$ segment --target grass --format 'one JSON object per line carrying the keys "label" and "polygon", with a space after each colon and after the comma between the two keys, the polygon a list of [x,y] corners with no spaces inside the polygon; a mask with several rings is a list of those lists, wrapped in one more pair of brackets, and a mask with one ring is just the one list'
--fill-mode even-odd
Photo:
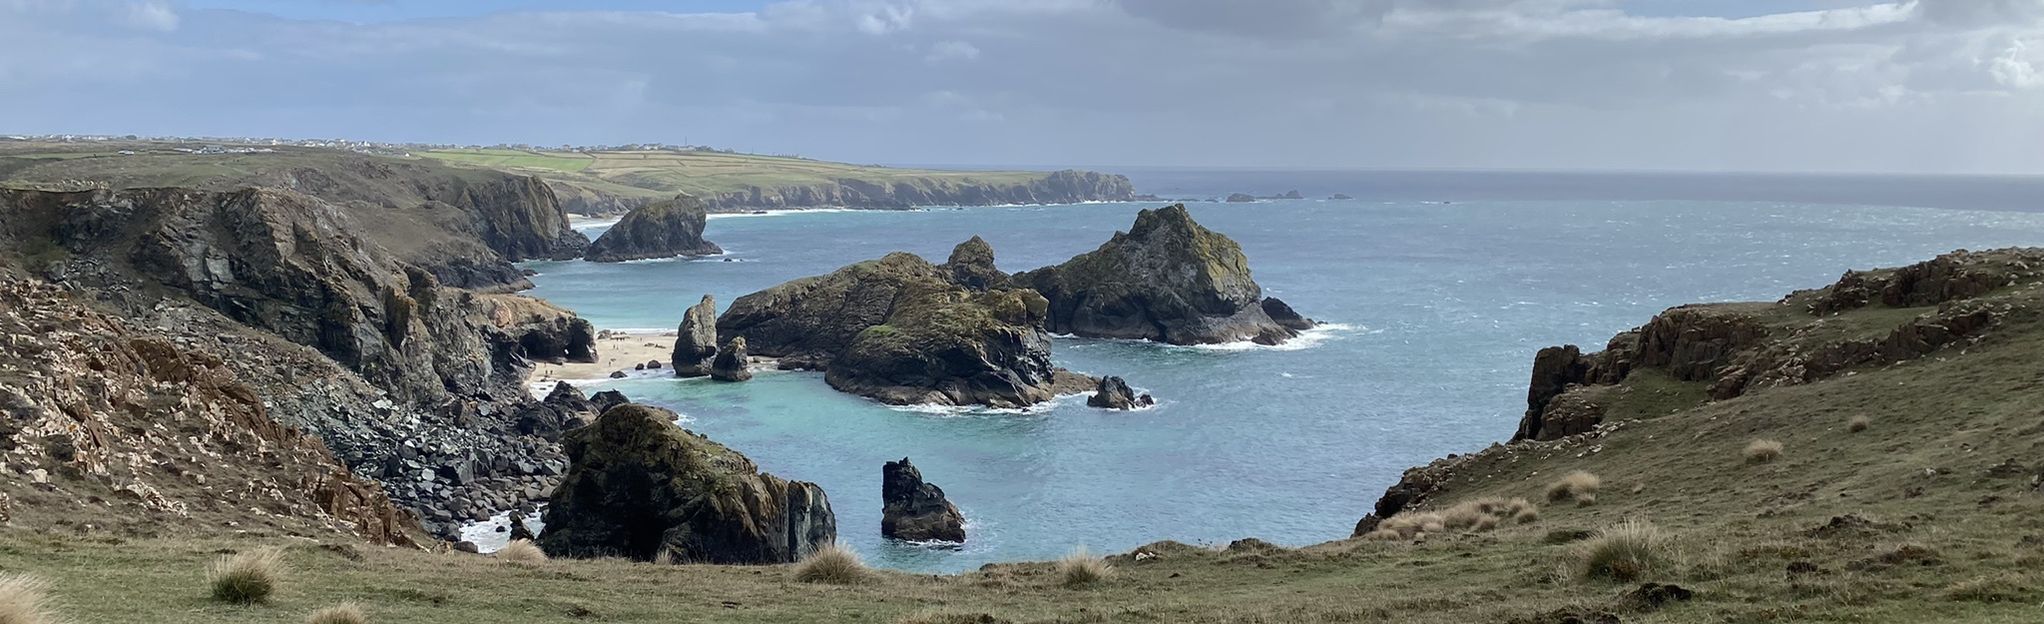
{"label": "grass", "polygon": [[1848,431],[1852,433],[1858,433],[1863,432],[1870,428],[1872,420],[1865,416],[1856,416],[1848,423]]}
{"label": "grass", "polygon": [[334,606],[321,609],[312,613],[305,620],[306,624],[367,624],[368,620],[360,606],[351,602],[345,602]]}
{"label": "grass", "polygon": [[449,150],[424,152],[422,156],[447,161],[497,168],[523,168],[542,169],[560,172],[580,172],[590,167],[595,161],[595,157],[575,152],[545,152],[503,149],[478,149],[474,150]]}
{"label": "grass", "polygon": [[866,580],[868,573],[860,557],[850,548],[837,543],[832,543],[818,549],[794,567],[794,577],[799,582],[839,585],[857,584]]}
{"label": "grass", "polygon": [[549,558],[547,554],[535,544],[527,540],[515,540],[509,542],[501,549],[495,552],[494,556],[498,559],[505,562],[523,564],[532,564],[548,562]]}
{"label": "grass", "polygon": [[1513,524],[1524,524],[1539,520],[1539,509],[1524,498],[1491,497],[1462,502],[1439,511],[1414,511],[1402,513],[1381,521],[1377,529],[1363,537],[1369,539],[1383,541],[1408,540],[1451,531],[1485,532]]}
{"label": "grass", "polygon": [[1629,519],[1617,525],[1600,530],[1591,538],[1580,543],[1572,557],[1572,570],[1576,579],[1633,582],[1663,570],[1674,557],[1672,540],[1652,523],[1637,519]]}
{"label": "grass", "polygon": [[1767,463],[1772,462],[1780,458],[1783,452],[1784,446],[1781,442],[1769,439],[1757,439],[1750,442],[1743,450],[1743,455],[1748,463]]}
{"label": "grass", "polygon": [[1113,567],[1100,558],[1092,555],[1085,548],[1079,548],[1057,562],[1056,571],[1059,585],[1066,588],[1087,588],[1101,583],[1109,578],[1113,571]]}
{"label": "grass", "polygon": [[1602,480],[1597,475],[1581,470],[1575,470],[1550,484],[1546,491],[1546,496],[1549,501],[1554,502],[1573,500],[1580,504],[1594,503],[1596,494],[1602,484]]}
{"label": "grass", "polygon": [[255,604],[268,602],[278,588],[283,571],[281,551],[274,548],[258,548],[218,557],[209,569],[208,582],[211,589],[211,597],[216,601],[233,604]]}
{"label": "grass", "polygon": [[62,621],[54,613],[50,603],[48,583],[34,577],[20,574],[0,574],[0,624],[58,624]]}

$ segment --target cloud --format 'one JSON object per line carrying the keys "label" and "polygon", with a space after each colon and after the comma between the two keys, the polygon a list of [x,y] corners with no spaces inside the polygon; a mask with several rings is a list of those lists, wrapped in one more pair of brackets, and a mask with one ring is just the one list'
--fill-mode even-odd
{"label": "cloud", "polygon": [[159,1],[0,0],[0,116],[7,132],[92,132],[330,136],[487,143],[688,142],[870,162],[1461,167],[2044,171],[2043,121],[2044,0],[1927,0],[1801,3],[1835,8],[1731,16],[1644,14],[1617,0],[787,0],[747,12],[713,13],[570,10],[369,23],[285,19],[248,11],[173,9]]}

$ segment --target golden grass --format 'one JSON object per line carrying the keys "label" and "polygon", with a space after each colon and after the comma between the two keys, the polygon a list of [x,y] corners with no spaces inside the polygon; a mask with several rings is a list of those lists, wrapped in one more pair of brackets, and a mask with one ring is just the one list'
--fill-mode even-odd
{"label": "golden grass", "polygon": [[1549,501],[1556,502],[1573,499],[1580,505],[1586,505],[1594,502],[1596,493],[1602,485],[1601,478],[1594,474],[1583,470],[1576,470],[1551,483],[1546,489],[1546,496]]}
{"label": "golden grass", "polygon": [[1782,455],[1784,447],[1781,442],[1767,439],[1755,439],[1744,448],[1743,455],[1748,463],[1765,463],[1774,461]]}
{"label": "golden grass", "polygon": [[0,624],[57,624],[62,621],[53,612],[48,593],[48,583],[38,578],[20,574],[0,574]]}
{"label": "golden grass", "polygon": [[1638,519],[1630,519],[1622,523],[1603,529],[1577,546],[1571,557],[1571,569],[1575,578],[1632,582],[1666,567],[1676,557],[1672,539],[1652,523]]}
{"label": "golden grass", "polygon": [[1440,511],[1417,511],[1401,513],[1380,522],[1377,529],[1365,535],[1366,539],[1383,540],[1402,540],[1452,530],[1467,530],[1477,532],[1494,530],[1508,521],[1521,524],[1533,522],[1539,518],[1539,511],[1535,505],[1523,498],[1488,497],[1461,503]]}
{"label": "golden grass", "polygon": [[1091,555],[1085,548],[1079,548],[1060,560],[1056,566],[1056,573],[1062,586],[1069,588],[1077,588],[1090,586],[1103,582],[1113,574],[1113,568],[1104,559]]}
{"label": "golden grass", "polygon": [[494,553],[495,557],[505,562],[527,564],[543,563],[549,560],[548,555],[536,545],[527,540],[515,540],[506,544],[506,546]]}
{"label": "golden grass", "polygon": [[362,609],[357,604],[350,602],[345,602],[337,605],[318,610],[307,617],[306,624],[367,624],[368,620]]}
{"label": "golden grass", "polygon": [[820,548],[797,564],[794,569],[794,576],[797,582],[842,585],[857,584],[867,579],[868,571],[857,553],[848,547],[837,543],[831,543]]}
{"label": "golden grass", "polygon": [[261,548],[223,556],[215,560],[209,570],[208,579],[213,600],[235,604],[251,604],[267,602],[280,585],[283,572],[282,550],[274,548]]}

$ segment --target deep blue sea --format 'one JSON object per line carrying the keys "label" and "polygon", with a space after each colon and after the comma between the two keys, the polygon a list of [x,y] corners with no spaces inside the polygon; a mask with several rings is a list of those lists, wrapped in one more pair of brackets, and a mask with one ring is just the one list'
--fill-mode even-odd
{"label": "deep blue sea", "polygon": [[[1368,199],[1191,204],[1196,220],[1239,241],[1261,286],[1329,326],[1284,347],[1181,347],[1132,342],[1058,338],[1053,356],[1075,371],[1121,375],[1162,401],[1155,409],[1130,413],[1097,411],[1072,398],[1029,413],[898,409],[834,392],[814,373],[766,372],[744,385],[654,378],[590,382],[684,414],[684,425],[742,451],[773,474],[822,484],[837,512],[841,538],[876,565],[916,571],[959,571],[989,562],[1055,558],[1077,547],[1116,553],[1159,539],[1214,544],[1251,536],[1294,546],[1342,538],[1405,468],[1508,438],[1522,409],[1531,356],[1540,347],[1568,342],[1594,347],[1669,306],[1698,301],[1773,300],[1793,289],[1823,286],[1848,269],[1905,264],[1957,248],[2044,244],[2044,214],[1950,209],[1964,198],[1924,189],[1944,209],[1849,204],[1864,187],[1814,178],[1795,200],[1654,199],[1652,178],[1612,181],[1628,199],[1560,199],[1534,182],[1491,181],[1463,194],[1436,180],[1407,180],[1393,192],[1366,192],[1364,178],[1302,183],[1301,174],[1238,171],[1232,179],[1134,173],[1140,191],[1168,196],[1240,190],[1266,195],[1296,188],[1317,197],[1341,191]],[[1143,203],[889,211],[830,211],[713,217],[706,235],[729,251],[718,258],[612,264],[537,261],[534,295],[555,301],[606,328],[674,329],[686,307],[708,292],[724,306],[739,295],[901,249],[941,262],[953,245],[976,234],[990,241],[1004,270],[1030,270],[1091,249],[1130,224]],[[887,542],[879,537],[881,464],[906,455],[947,492],[968,518],[969,543],[955,549]],[[1997,208],[2015,207],[2014,192],[1998,200],[1992,191],[1981,202]]]}

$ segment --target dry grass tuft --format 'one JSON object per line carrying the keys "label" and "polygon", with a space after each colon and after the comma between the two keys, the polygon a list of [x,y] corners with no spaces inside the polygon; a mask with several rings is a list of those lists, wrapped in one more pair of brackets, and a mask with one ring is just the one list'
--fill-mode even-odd
{"label": "dry grass tuft", "polygon": [[0,624],[57,624],[62,621],[53,614],[48,595],[48,583],[36,578],[20,574],[0,574]]}
{"label": "dry grass tuft", "polygon": [[1601,477],[1586,471],[1576,470],[1551,483],[1546,490],[1547,499],[1552,502],[1558,502],[1574,498],[1580,506],[1594,503],[1596,493],[1601,486]]}
{"label": "dry grass tuft", "polygon": [[1865,416],[1857,416],[1852,419],[1848,426],[1848,431],[1852,433],[1858,433],[1867,430],[1871,424],[1871,420]]}
{"label": "dry grass tuft", "polygon": [[506,546],[494,553],[495,557],[505,562],[527,564],[542,563],[549,560],[548,555],[535,544],[528,540],[515,540],[506,544]]}
{"label": "dry grass tuft", "polygon": [[1105,581],[1113,573],[1113,568],[1102,559],[1091,555],[1086,549],[1080,548],[1058,561],[1056,571],[1062,586],[1069,588],[1077,588],[1089,586]]}
{"label": "dry grass tuft", "polygon": [[1598,579],[1622,582],[1632,582],[1667,566],[1675,557],[1672,539],[1653,524],[1642,520],[1632,519],[1599,531],[1595,535],[1579,544],[1571,558],[1573,576],[1578,579]]}
{"label": "dry grass tuft", "polygon": [[1743,453],[1747,462],[1755,464],[1771,462],[1779,458],[1782,454],[1784,448],[1782,443],[1778,441],[1765,439],[1757,439],[1750,442],[1745,448]]}
{"label": "dry grass tuft", "polygon": [[267,602],[280,584],[283,570],[282,551],[274,548],[262,548],[220,557],[214,562],[209,571],[208,579],[213,600],[235,604],[251,604]]}
{"label": "dry grass tuft", "polygon": [[857,584],[865,580],[868,572],[857,553],[842,544],[832,543],[818,549],[795,566],[795,579],[801,582],[841,585]]}
{"label": "dry grass tuft", "polygon": [[895,620],[893,624],[1013,624],[1010,620],[996,618],[990,614],[931,610],[914,613]]}
{"label": "dry grass tuft", "polygon": [[1477,532],[1494,530],[1508,521],[1524,524],[1537,520],[1539,516],[1538,508],[1524,498],[1484,498],[1458,504],[1441,511],[1420,511],[1400,513],[1381,522],[1376,530],[1364,535],[1364,539],[1383,540],[1405,540],[1428,534],[1456,530],[1467,530]]}
{"label": "dry grass tuft", "polygon": [[1979,577],[1953,584],[1945,590],[1945,596],[1947,600],[1988,603],[2033,603],[2038,592],[2024,575],[2013,572],[2003,572],[1998,574]]}
{"label": "dry grass tuft", "polygon": [[316,611],[307,617],[306,624],[367,624],[368,621],[362,609],[353,602],[345,602],[337,605]]}

